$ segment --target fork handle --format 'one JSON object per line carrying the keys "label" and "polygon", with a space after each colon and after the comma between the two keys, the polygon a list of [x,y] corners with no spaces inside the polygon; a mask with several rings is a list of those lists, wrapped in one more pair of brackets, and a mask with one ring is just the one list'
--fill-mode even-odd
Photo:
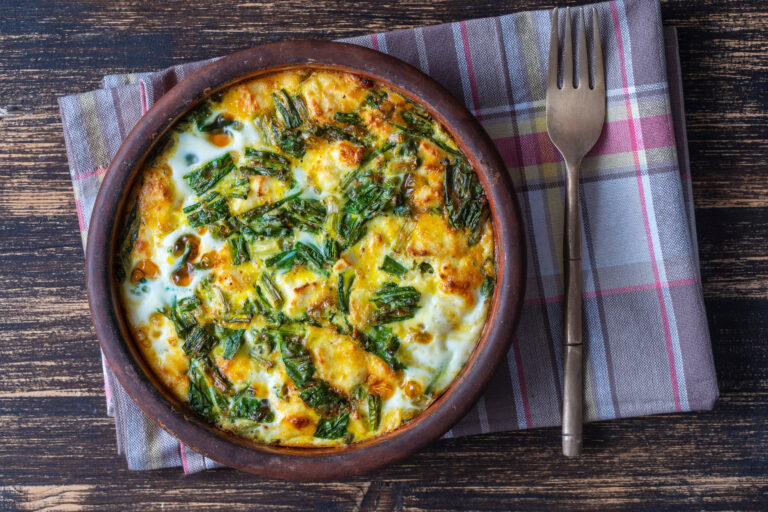
{"label": "fork handle", "polygon": [[564,313],[563,361],[564,375],[563,401],[562,444],[564,456],[572,457],[580,455],[582,447],[583,401],[582,337],[582,296],[581,273],[581,220],[579,202],[579,177],[581,162],[566,162],[566,201],[564,231],[565,308]]}

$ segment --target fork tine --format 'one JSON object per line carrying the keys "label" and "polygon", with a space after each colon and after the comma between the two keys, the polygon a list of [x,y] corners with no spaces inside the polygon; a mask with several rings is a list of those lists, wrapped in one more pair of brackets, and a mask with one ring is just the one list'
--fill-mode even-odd
{"label": "fork tine", "polygon": [[583,8],[581,8],[579,14],[580,26],[577,30],[579,31],[578,40],[579,49],[578,50],[578,59],[577,63],[578,71],[578,88],[585,87],[589,88],[589,63],[587,53],[586,33]]}
{"label": "fork tine", "polygon": [[558,65],[558,9],[554,7],[551,17],[551,25],[550,42],[548,68],[547,84],[546,85],[548,90],[558,87],[558,79],[557,75]]}
{"label": "fork tine", "polygon": [[601,43],[601,39],[599,29],[599,21],[596,8],[592,7],[593,21],[593,59],[594,89],[605,91],[605,74],[603,60],[603,55]]}
{"label": "fork tine", "polygon": [[562,72],[563,88],[565,88],[567,83],[572,88],[574,83],[573,68],[573,44],[571,28],[571,22],[570,9],[569,6],[566,10],[566,19],[565,32],[563,44],[563,68]]}

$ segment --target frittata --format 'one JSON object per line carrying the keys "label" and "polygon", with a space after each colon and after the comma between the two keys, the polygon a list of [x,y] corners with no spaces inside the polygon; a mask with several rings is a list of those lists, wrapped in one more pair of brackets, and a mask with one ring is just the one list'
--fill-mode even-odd
{"label": "frittata", "polygon": [[268,444],[301,447],[333,446],[361,441],[397,428],[424,410],[447,388],[469,358],[483,330],[495,282],[494,239],[486,196],[478,177],[447,131],[422,107],[389,88],[351,73],[302,68],[274,73],[234,85],[213,96],[181,119],[145,164],[129,202],[118,243],[115,272],[128,325],[143,356],[168,389],[207,422],[246,438]]}

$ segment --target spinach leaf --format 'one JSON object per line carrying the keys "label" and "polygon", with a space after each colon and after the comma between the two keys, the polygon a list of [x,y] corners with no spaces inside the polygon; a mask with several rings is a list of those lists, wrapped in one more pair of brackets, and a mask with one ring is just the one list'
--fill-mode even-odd
{"label": "spinach leaf", "polygon": [[215,329],[215,334],[223,348],[223,352],[222,356],[224,359],[231,360],[235,355],[243,343],[243,339],[244,329],[231,329],[223,327],[217,325]]}
{"label": "spinach leaf", "polygon": [[368,335],[360,334],[365,349],[379,357],[391,367],[396,370],[404,368],[404,366],[396,357],[400,344],[398,336],[393,336],[391,328],[384,326],[374,326]]}
{"label": "spinach leaf", "polygon": [[280,347],[282,357],[287,373],[296,386],[303,388],[310,382],[315,372],[315,368],[310,353],[301,343],[286,336],[281,336]]}
{"label": "spinach leaf", "polygon": [[218,419],[227,409],[228,405],[226,397],[214,386],[209,384],[205,375],[204,366],[206,363],[200,360],[194,359],[190,361],[190,366],[187,374],[189,381],[188,401],[191,408],[198,414],[211,423],[215,423]]}
{"label": "spinach leaf", "polygon": [[229,410],[231,418],[238,419],[247,419],[255,422],[264,423],[269,423],[275,420],[275,415],[271,408],[267,399],[258,399],[253,397],[253,389],[248,386],[235,395],[231,401]]}
{"label": "spinach leaf", "polygon": [[478,241],[482,233],[483,226],[489,215],[488,203],[482,186],[473,169],[462,159],[457,158],[445,167],[444,185],[445,208],[448,215],[449,224],[454,228],[467,228],[470,233],[468,242],[470,246]]}
{"label": "spinach leaf", "polygon": [[309,384],[299,395],[304,402],[322,416],[326,416],[330,413],[334,413],[346,404],[345,397],[335,391],[324,381],[320,379],[314,379]]}
{"label": "spinach leaf", "polygon": [[339,439],[344,437],[347,433],[347,426],[349,422],[349,412],[344,412],[336,417],[329,419],[322,418],[319,422],[313,437],[327,439]]}
{"label": "spinach leaf", "polygon": [[197,296],[194,295],[184,298],[179,301],[174,297],[173,302],[167,315],[174,325],[177,335],[181,339],[185,339],[188,333],[197,323],[193,311],[199,307],[202,303]]}

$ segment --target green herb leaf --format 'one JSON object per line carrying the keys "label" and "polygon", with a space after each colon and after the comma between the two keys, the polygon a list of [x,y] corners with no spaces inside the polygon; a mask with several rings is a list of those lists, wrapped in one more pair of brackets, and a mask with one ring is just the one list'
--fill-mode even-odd
{"label": "green herb leaf", "polygon": [[361,174],[357,173],[347,177],[344,193],[347,200],[342,210],[338,228],[338,232],[344,248],[350,247],[360,240],[366,231],[365,223],[379,213],[391,209],[398,192],[398,181],[394,179],[389,179],[380,184],[381,177],[378,173],[366,172]]}
{"label": "green herb leaf", "polygon": [[272,146],[276,146],[280,133],[280,129],[274,115],[260,115],[253,118],[254,126],[261,136],[262,140]]}
{"label": "green herb leaf", "polygon": [[264,262],[267,267],[275,267],[279,270],[284,272],[289,270],[303,262],[300,257],[298,251],[295,249],[288,249],[290,250],[283,251],[265,260]]}
{"label": "green herb leaf", "polygon": [[434,273],[433,267],[428,263],[428,262],[424,261],[420,263],[419,263],[418,267],[419,271],[423,274],[430,274]]}
{"label": "green herb leaf", "polygon": [[232,173],[219,185],[218,190],[220,190],[223,195],[229,198],[236,198],[243,199],[247,198],[250,188],[250,182],[247,176],[241,171],[236,172],[238,173]]}
{"label": "green herb leaf", "polygon": [[323,246],[323,254],[325,259],[327,263],[332,264],[336,262],[339,259],[341,250],[338,242],[330,237],[326,237]]}
{"label": "green herb leaf", "polygon": [[271,408],[267,399],[262,399],[254,398],[252,388],[246,387],[235,395],[231,401],[229,409],[230,417],[236,419],[246,419],[260,423],[269,423],[275,420],[275,415]]}
{"label": "green herb leaf", "polygon": [[365,104],[371,107],[376,108],[380,107],[384,100],[388,97],[388,93],[385,90],[377,89],[370,92],[367,96],[365,100]]}
{"label": "green herb leaf", "polygon": [[122,281],[129,275],[131,262],[129,256],[134,244],[138,237],[138,233],[141,219],[138,213],[138,203],[136,202],[131,209],[124,225],[123,229],[119,238],[120,242],[118,253],[116,269],[116,276],[118,281]]}
{"label": "green herb leaf", "polygon": [[230,214],[227,199],[221,196],[216,192],[210,192],[198,202],[186,207],[182,210],[186,216],[187,220],[191,227],[200,227],[204,225],[211,224],[225,218]]}
{"label": "green herb leaf", "polygon": [[189,381],[188,401],[191,408],[198,414],[211,423],[215,423],[217,420],[227,408],[227,401],[225,396],[214,386],[209,384],[204,372],[204,362],[200,360],[192,359],[187,374]]}
{"label": "green herb leaf", "polygon": [[280,347],[282,357],[287,373],[296,386],[303,388],[310,382],[315,372],[315,368],[309,351],[299,342],[295,339],[289,339],[285,336],[281,336]]}
{"label": "green herb leaf", "polygon": [[196,358],[206,356],[216,341],[207,331],[203,326],[195,325],[187,336],[182,348],[185,353],[191,357]]}
{"label": "green herb leaf", "polygon": [[490,298],[493,294],[496,282],[495,278],[489,275],[486,275],[480,290],[481,295],[486,298]]}
{"label": "green herb leaf", "polygon": [[266,292],[267,297],[270,301],[272,307],[276,309],[280,308],[282,305],[284,300],[282,295],[280,291],[268,273],[264,272],[261,277],[261,280],[263,287]]}
{"label": "green herb leaf", "polygon": [[300,159],[306,154],[305,143],[300,133],[286,131],[282,133],[278,142],[281,149],[285,152],[299,159]]}
{"label": "green herb leaf", "polygon": [[323,418],[319,422],[313,437],[327,439],[342,439],[347,433],[347,426],[349,422],[349,412],[345,412],[334,418],[328,419]]}
{"label": "green herb leaf", "polygon": [[398,337],[393,335],[392,329],[386,326],[374,326],[367,335],[362,334],[361,337],[365,350],[374,354],[380,358],[395,370],[403,369],[404,365],[395,357],[400,346],[400,342]]}
{"label": "green herb leaf", "polygon": [[328,278],[329,274],[325,267],[326,265],[325,257],[318,247],[310,243],[298,242],[294,246],[303,262],[308,263],[310,267],[318,273]]}
{"label": "green herb leaf", "polygon": [[345,274],[339,274],[338,277],[337,296],[340,308],[345,313],[349,313],[349,303],[352,285],[355,279],[355,275],[354,272],[349,272]]}
{"label": "green herb leaf", "polygon": [[402,112],[402,117],[412,129],[425,136],[430,136],[433,132],[433,128],[431,122],[419,115],[409,111]]}
{"label": "green herb leaf", "polygon": [[408,319],[413,317],[418,306],[421,293],[412,286],[401,287],[391,282],[384,284],[374,295],[371,301],[376,307],[374,314],[374,321],[378,324],[385,324],[397,321]]}
{"label": "green herb leaf", "polygon": [[275,108],[286,128],[291,129],[299,127],[303,122],[295,105],[293,99],[285,89],[281,89],[280,95],[273,93],[272,97]]}
{"label": "green herb leaf", "polygon": [[214,186],[218,181],[235,168],[235,166],[229,153],[205,164],[199,168],[185,175],[184,178],[192,189],[199,195],[201,195]]}
{"label": "green herb leaf", "polygon": [[217,325],[215,329],[216,338],[219,340],[219,344],[223,346],[223,352],[222,356],[224,359],[231,360],[235,355],[243,343],[243,335],[245,331],[242,329],[231,329],[223,327]]}
{"label": "green herb leaf", "polygon": [[336,412],[346,404],[345,397],[335,391],[324,381],[320,379],[314,379],[309,384],[299,395],[304,402],[322,416],[326,416]]}
{"label": "green herb leaf", "polygon": [[266,237],[281,238],[288,237],[292,231],[292,227],[289,219],[285,216],[283,212],[270,212],[257,217],[252,218],[248,221],[247,225],[254,237]]}
{"label": "green herb leaf", "polygon": [[293,249],[289,249],[269,258],[264,262],[267,267],[275,267],[279,270],[283,271],[287,271],[297,266],[305,263],[316,272],[326,277],[330,274],[325,267],[327,263],[323,254],[316,246],[310,243],[296,242]]}
{"label": "green herb leaf", "polygon": [[296,198],[285,205],[285,210],[291,222],[302,227],[307,231],[315,233],[321,229],[325,221],[327,211],[325,206],[322,201],[316,199],[300,198]]}
{"label": "green herb leaf", "polygon": [[179,301],[174,297],[172,305],[166,315],[172,322],[176,331],[177,336],[181,339],[185,339],[188,333],[197,323],[193,313],[202,303],[196,295],[184,298]]}
{"label": "green herb leaf", "polygon": [[379,427],[381,419],[382,401],[380,395],[373,395],[369,394],[367,399],[368,411],[368,429],[375,432]]}
{"label": "green herb leaf", "polygon": [[471,167],[462,159],[457,158],[453,163],[446,165],[444,177],[444,185],[445,207],[451,227],[456,228],[467,228],[470,234],[468,242],[470,246],[478,241],[482,232],[482,228],[489,215],[489,209],[482,185]]}
{"label": "green herb leaf", "polygon": [[188,113],[180,124],[186,126],[191,121],[199,131],[205,125],[212,112],[212,107],[210,101],[204,101],[203,103]]}
{"label": "green herb leaf", "polygon": [[[335,141],[345,140],[358,145],[364,145],[363,141],[358,137],[351,133],[333,125],[316,125],[312,131],[313,135]],[[364,132],[363,128],[357,128],[357,132]]]}
{"label": "green herb leaf", "polygon": [[244,151],[244,158],[245,162],[241,169],[251,174],[268,176],[273,177],[282,181],[290,181],[294,178],[290,168],[290,161],[286,158],[276,153],[263,150],[256,150],[247,146]]}
{"label": "green herb leaf", "polygon": [[359,241],[366,234],[366,229],[365,225],[368,220],[357,214],[349,212],[346,212],[342,214],[339,226],[339,234],[343,241],[343,247],[346,248],[350,247]]}
{"label": "green herb leaf", "polygon": [[250,257],[248,245],[241,233],[237,233],[228,239],[232,254],[233,262],[235,265],[239,265],[248,261],[250,261]]}
{"label": "green herb leaf", "polygon": [[407,273],[407,268],[397,261],[388,255],[385,255],[382,265],[379,268],[385,272],[394,275],[398,276],[402,276]]}
{"label": "green herb leaf", "polygon": [[335,120],[342,123],[354,125],[360,125],[362,122],[360,115],[356,113],[351,113],[335,112]]}
{"label": "green herb leaf", "polygon": [[[362,169],[369,163],[379,156],[383,155],[390,150],[395,147],[395,143],[387,142],[378,148],[372,151],[365,156],[363,158],[360,163],[359,168]],[[342,188],[346,188],[344,183],[342,183]]]}
{"label": "green herb leaf", "polygon": [[209,123],[200,126],[196,121],[199,131],[204,132],[222,133],[227,129],[236,131],[242,129],[242,123],[224,114],[219,114]]}
{"label": "green herb leaf", "polygon": [[456,156],[461,156],[461,152],[458,150],[450,146],[436,138],[433,137],[429,139],[439,147],[445,151],[452,154]]}

